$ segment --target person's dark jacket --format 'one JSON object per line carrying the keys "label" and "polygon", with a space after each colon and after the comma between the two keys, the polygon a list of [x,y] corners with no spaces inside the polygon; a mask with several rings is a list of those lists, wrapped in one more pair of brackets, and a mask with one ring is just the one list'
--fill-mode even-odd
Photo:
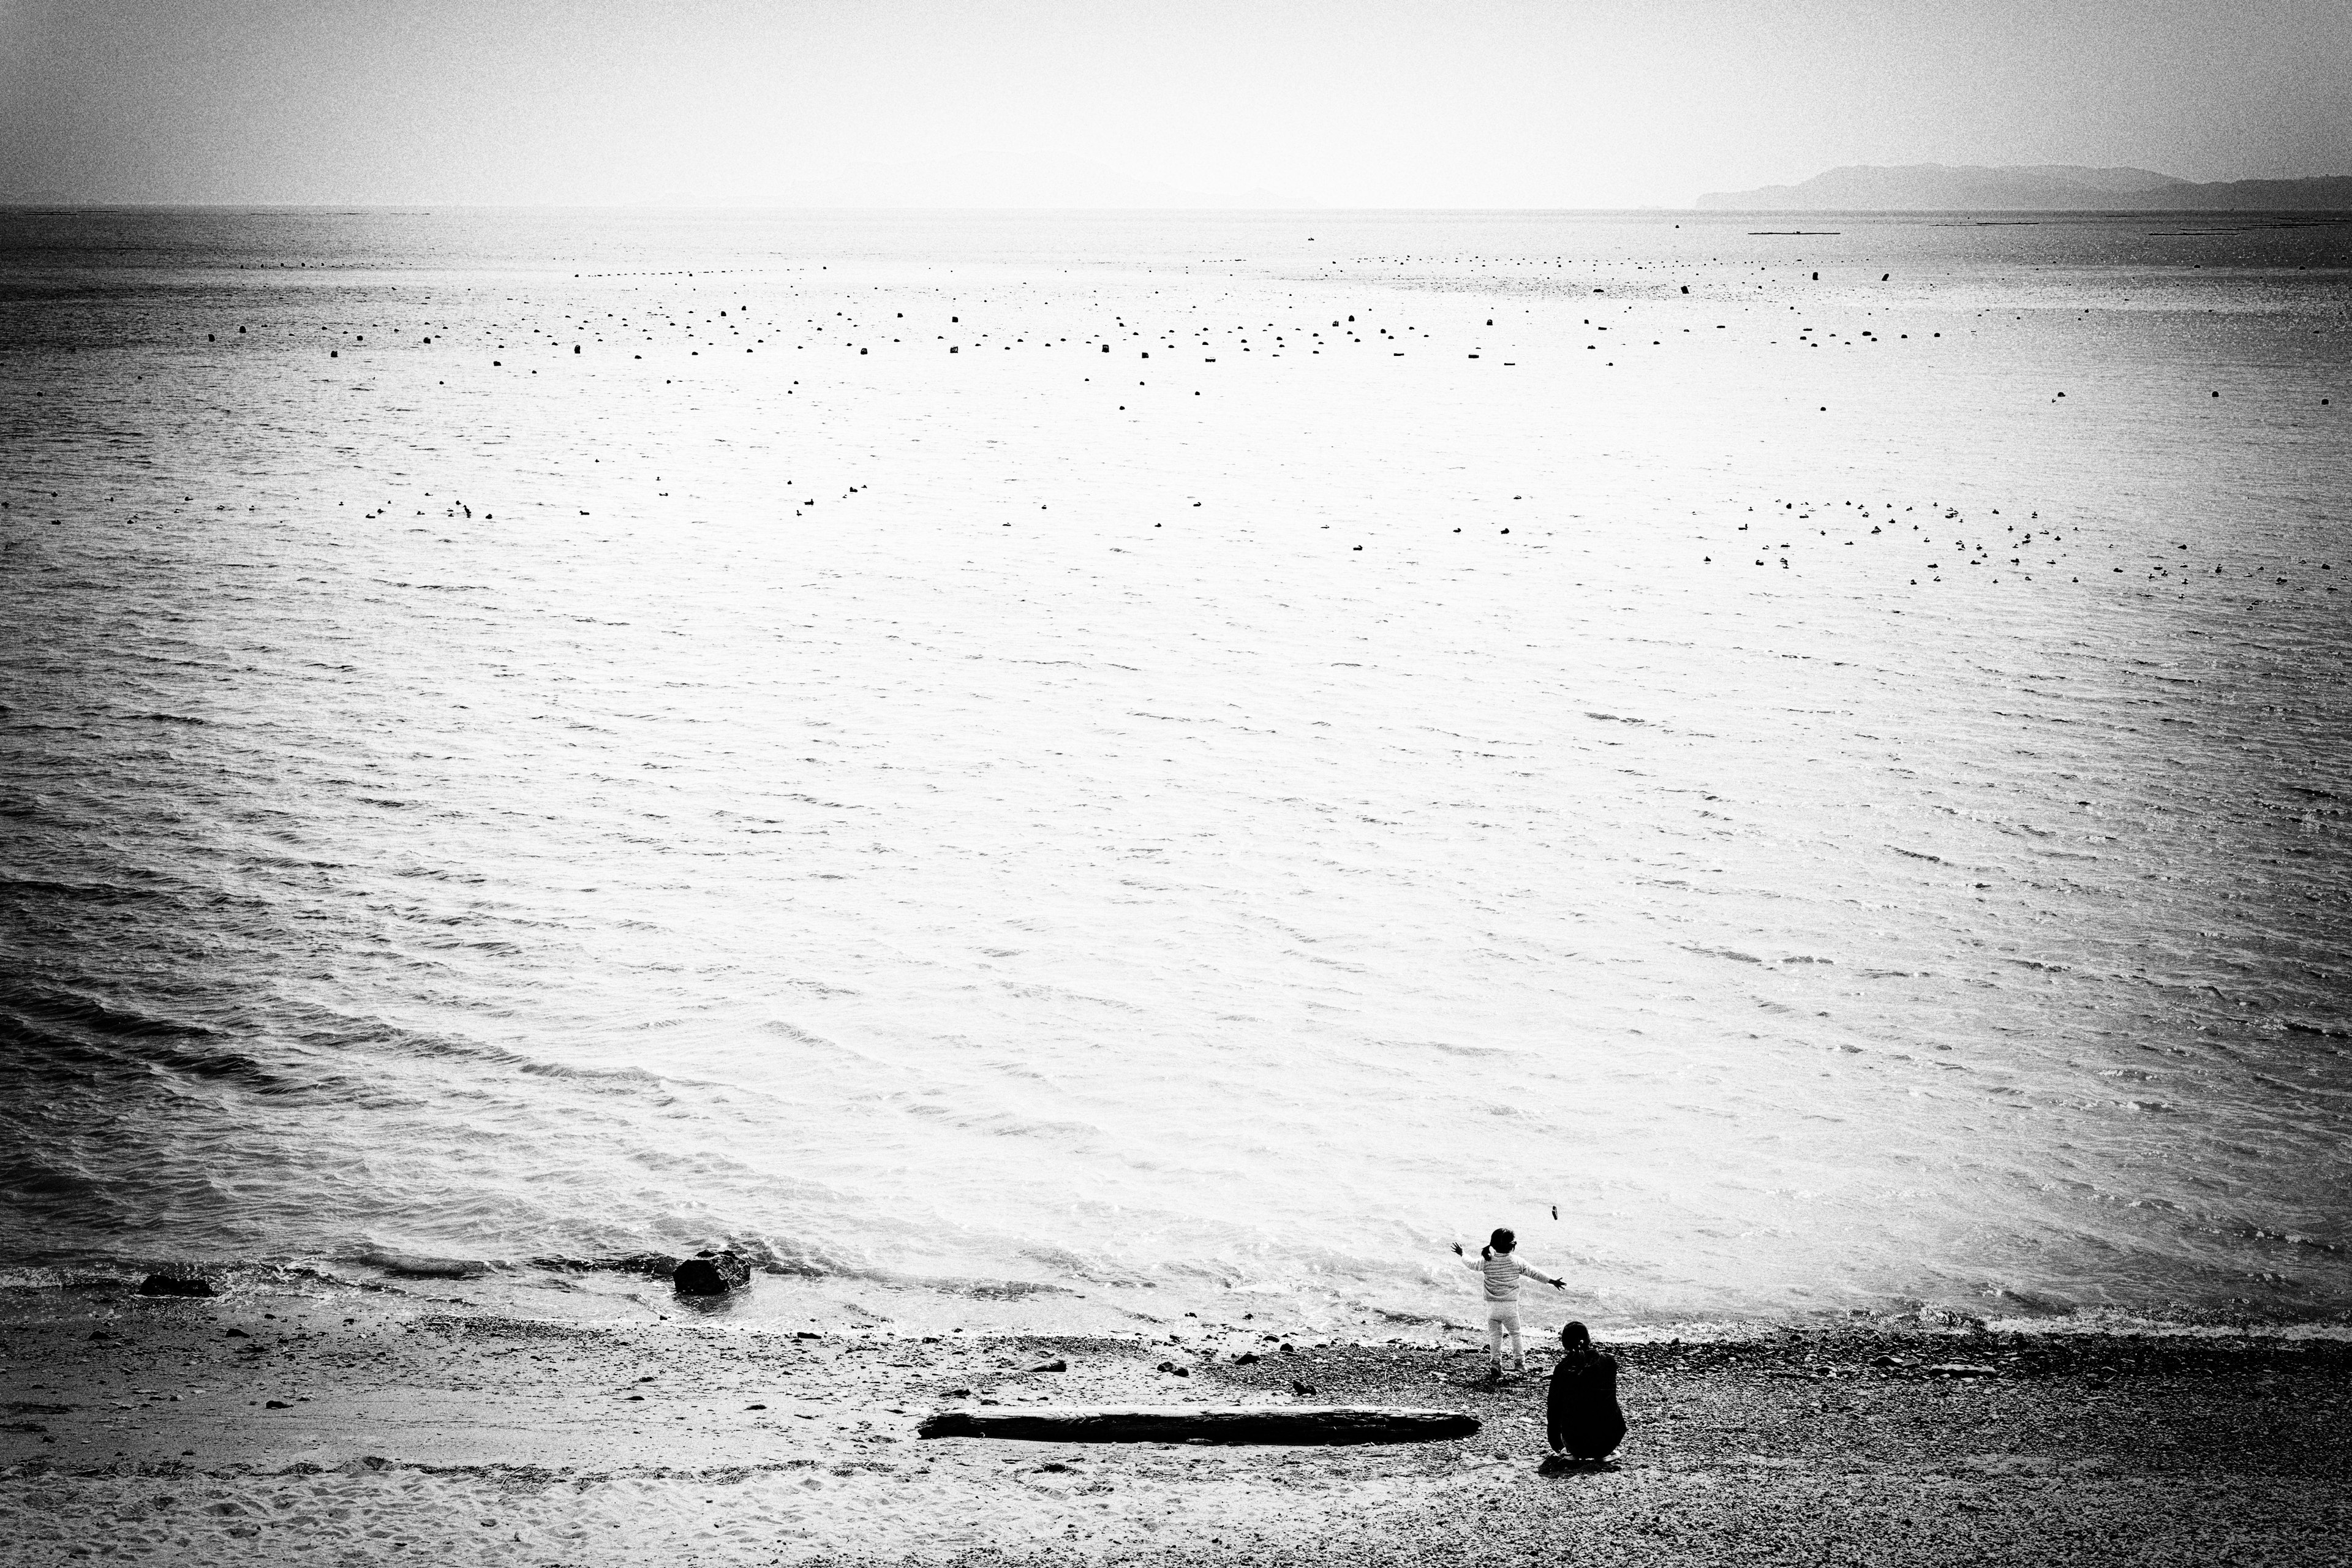
{"label": "person's dark jacket", "polygon": [[1580,1355],[1568,1355],[1559,1362],[1551,1374],[1547,1402],[1549,1436],[1551,1447],[1581,1459],[1602,1459],[1620,1444],[1627,1428],[1616,1394],[1617,1363],[1612,1356],[1590,1352]]}

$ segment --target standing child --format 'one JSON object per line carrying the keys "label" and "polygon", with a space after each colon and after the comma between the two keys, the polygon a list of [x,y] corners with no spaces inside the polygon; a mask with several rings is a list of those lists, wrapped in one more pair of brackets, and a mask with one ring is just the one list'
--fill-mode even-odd
{"label": "standing child", "polygon": [[1458,1242],[1452,1248],[1472,1271],[1482,1273],[1495,1376],[1499,1377],[1503,1370],[1501,1343],[1507,1329],[1517,1371],[1524,1373],[1527,1369],[1519,1313],[1519,1280],[1523,1277],[1544,1280],[1559,1289],[1564,1289],[1564,1279],[1543,1276],[1515,1258],[1516,1234],[1510,1228],[1496,1228],[1477,1260],[1470,1260]]}

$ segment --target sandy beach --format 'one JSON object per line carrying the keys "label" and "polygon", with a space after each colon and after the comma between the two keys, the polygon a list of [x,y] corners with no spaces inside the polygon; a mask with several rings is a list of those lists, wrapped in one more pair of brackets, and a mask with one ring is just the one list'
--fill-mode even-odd
{"label": "sandy beach", "polygon": [[[894,1322],[793,1330],[678,1310],[650,1325],[530,1321],[424,1296],[353,1305],[349,1296],[160,1301],[116,1292],[47,1293],[16,1309],[0,1379],[0,1533],[25,1568],[90,1557],[145,1562],[606,1563],[1254,1562],[2339,1563],[2352,1514],[2340,1484],[2352,1447],[2352,1346],[2325,1336],[1935,1330],[1885,1321],[1837,1331],[1757,1328],[1721,1338],[1616,1344],[1632,1434],[1611,1468],[1544,1468],[1540,1371],[1485,1387],[1483,1349],[1465,1331],[1371,1344],[1277,1335],[1254,1321],[1183,1321],[1162,1333],[1073,1336],[961,1331]],[[1368,1403],[1465,1410],[1484,1424],[1469,1440],[1349,1448],[1082,1446],[917,1438],[925,1414],[990,1404]]]}

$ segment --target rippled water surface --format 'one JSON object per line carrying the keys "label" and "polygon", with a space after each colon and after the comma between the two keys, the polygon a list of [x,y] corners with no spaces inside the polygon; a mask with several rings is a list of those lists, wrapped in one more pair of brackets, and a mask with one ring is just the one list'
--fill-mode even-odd
{"label": "rippled water surface", "polygon": [[0,215],[0,1247],[19,1279],[177,1259],[365,1269],[395,1251],[524,1265],[735,1242],[783,1269],[992,1294],[1055,1288],[1169,1310],[1240,1293],[1333,1323],[1466,1309],[1444,1244],[1506,1223],[1605,1321],[1950,1305],[2333,1319],[2348,1310],[2347,900],[2352,226],[2231,219],[1843,220],[1828,235],[1740,215],[879,217],[218,213]]}

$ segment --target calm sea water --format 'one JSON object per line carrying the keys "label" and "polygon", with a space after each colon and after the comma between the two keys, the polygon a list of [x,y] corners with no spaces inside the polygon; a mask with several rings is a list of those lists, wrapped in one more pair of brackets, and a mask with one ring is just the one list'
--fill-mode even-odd
{"label": "calm sea water", "polygon": [[1511,1224],[1600,1322],[1953,1307],[2331,1320],[2349,1310],[2351,606],[2352,225],[2252,219],[1297,214],[1171,217],[22,212],[0,215],[0,1278],[28,1284],[177,1261],[369,1277],[395,1253],[491,1261],[507,1275],[729,1241],[788,1273],[974,1297],[1060,1289],[1166,1311],[1242,1302],[1337,1325],[1467,1310],[1445,1244]]}

